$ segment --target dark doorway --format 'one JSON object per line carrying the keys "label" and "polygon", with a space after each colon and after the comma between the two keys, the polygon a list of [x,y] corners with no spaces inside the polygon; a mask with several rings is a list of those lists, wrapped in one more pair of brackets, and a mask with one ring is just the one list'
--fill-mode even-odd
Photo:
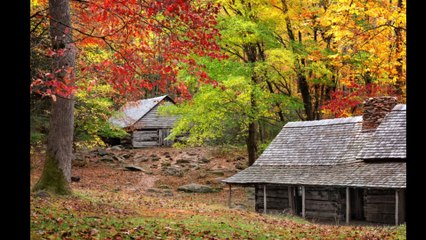
{"label": "dark doorway", "polygon": [[350,219],[355,220],[365,220],[364,213],[364,191],[363,189],[353,188],[355,189],[350,189],[350,208],[351,214]]}
{"label": "dark doorway", "polygon": [[302,214],[302,187],[293,187],[294,197],[294,207],[295,215],[297,215],[301,216]]}

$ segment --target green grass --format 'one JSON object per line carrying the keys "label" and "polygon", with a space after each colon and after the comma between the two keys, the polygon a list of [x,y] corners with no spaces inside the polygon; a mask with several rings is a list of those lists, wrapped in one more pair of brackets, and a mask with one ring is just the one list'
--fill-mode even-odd
{"label": "green grass", "polygon": [[[304,239],[406,239],[406,226],[392,227],[327,226],[310,223],[302,218],[284,215],[278,216],[268,216],[246,211],[230,210],[224,206],[195,204],[188,207],[188,203],[170,202],[162,208],[158,205],[159,199],[141,197],[137,203],[118,193],[103,194],[98,192],[84,191],[76,191],[74,196],[55,196],[44,199],[32,197],[31,202],[31,239]],[[122,213],[127,209],[127,214]]]}

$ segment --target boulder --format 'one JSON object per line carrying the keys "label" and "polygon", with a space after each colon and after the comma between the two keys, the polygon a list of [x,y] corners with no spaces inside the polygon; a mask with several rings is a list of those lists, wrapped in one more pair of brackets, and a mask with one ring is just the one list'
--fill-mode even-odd
{"label": "boulder", "polygon": [[198,161],[201,163],[208,163],[211,161],[205,157],[203,157]]}
{"label": "boulder", "polygon": [[171,167],[167,167],[163,169],[163,172],[165,175],[174,176],[182,177],[183,176],[183,172],[182,169],[177,168],[173,166],[169,166]]}
{"label": "boulder", "polygon": [[97,154],[100,156],[105,156],[110,154],[105,150],[100,148],[97,150]]}
{"label": "boulder", "polygon": [[123,148],[121,145],[114,145],[116,146],[112,146],[111,149],[112,150],[116,150],[120,151],[124,149]]}
{"label": "boulder", "polygon": [[163,167],[167,167],[171,166],[171,163],[167,161],[165,161],[161,163],[162,168]]}
{"label": "boulder", "polygon": [[145,170],[142,168],[138,166],[132,165],[131,165],[124,166],[125,169],[131,171],[140,171],[144,172]]}
{"label": "boulder", "polygon": [[188,159],[178,159],[177,161],[176,159],[176,164],[180,164],[189,163],[192,161]]}
{"label": "boulder", "polygon": [[204,185],[192,183],[190,184],[185,185],[178,187],[178,189],[176,190],[190,193],[212,193],[217,191],[217,190],[207,185]]}
{"label": "boulder", "polygon": [[125,160],[126,159],[120,156],[114,155],[113,158],[120,162],[124,162]]}

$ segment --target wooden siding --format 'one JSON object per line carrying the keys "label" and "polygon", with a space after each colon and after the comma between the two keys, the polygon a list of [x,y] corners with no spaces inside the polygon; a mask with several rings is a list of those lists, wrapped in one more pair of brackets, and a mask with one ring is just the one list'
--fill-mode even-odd
{"label": "wooden siding", "polygon": [[148,130],[134,131],[132,135],[132,146],[137,148],[140,147],[164,146],[171,146],[173,142],[169,140],[164,140],[170,133],[170,129],[150,129],[152,130]]}
{"label": "wooden siding", "polygon": [[[344,220],[345,214],[345,190],[341,188],[311,187],[306,187],[305,194],[305,212],[307,218],[325,220],[330,220],[339,221]],[[290,207],[288,195],[288,186],[282,185],[267,185],[266,189],[267,201],[267,213],[279,213],[290,212]],[[263,212],[263,185],[259,185],[255,187],[255,208],[257,212]],[[298,216],[300,215],[301,203],[301,197],[296,192],[295,203],[298,207],[296,207]],[[295,191],[298,191],[297,187]]]}
{"label": "wooden siding", "polygon": [[305,205],[306,207],[306,216],[307,218],[323,220],[329,220],[340,221],[344,220],[346,203],[345,202],[345,189],[341,188],[321,187],[306,187],[306,197],[305,195],[306,201]]}
{"label": "wooden siding", "polygon": [[[158,113],[158,107],[162,105],[163,104],[158,104],[145,115],[134,124],[135,129],[142,129],[155,128],[159,129],[166,128],[172,128],[176,120],[176,116],[160,116]],[[163,105],[169,105],[173,104],[173,103],[165,101]]]}
{"label": "wooden siding", "polygon": [[[281,185],[266,185],[267,208],[267,213],[283,213],[284,210],[289,211],[290,209],[288,198],[288,190],[287,186]],[[255,210],[258,212],[264,212],[263,198],[264,194],[263,193],[263,185],[259,185],[255,187]]]}
{"label": "wooden siding", "polygon": [[[395,190],[385,190],[367,189],[364,198],[364,213],[366,221],[384,223],[391,224],[395,224],[395,202],[396,204]],[[399,194],[399,222],[401,223],[405,222],[405,193],[402,189]]]}
{"label": "wooden siding", "polygon": [[158,130],[144,130],[142,131],[134,131],[132,135],[132,146],[135,147],[146,147],[159,146],[159,139]]}

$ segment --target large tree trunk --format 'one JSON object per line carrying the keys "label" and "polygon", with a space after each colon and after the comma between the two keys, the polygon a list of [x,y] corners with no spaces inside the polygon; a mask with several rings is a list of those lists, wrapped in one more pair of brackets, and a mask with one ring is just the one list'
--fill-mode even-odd
{"label": "large tree trunk", "polygon": [[[314,120],[314,114],[312,104],[312,100],[309,89],[309,85],[305,75],[304,76],[303,70],[301,64],[303,65],[305,60],[302,58],[301,63],[296,63],[295,67],[296,67],[297,80],[298,88],[302,96],[302,98],[306,115],[306,120]],[[291,20],[288,16],[288,10],[289,12],[288,6],[286,0],[281,0],[282,6],[283,6],[282,11],[285,15],[286,26],[287,30],[287,34],[291,42],[291,47],[296,41],[292,26]],[[302,36],[300,30],[298,34],[299,36],[299,43],[302,44]],[[291,50],[295,53],[295,49],[292,46]]]}
{"label": "large tree trunk", "polygon": [[257,129],[256,122],[254,121],[249,124],[247,142],[248,160],[248,165],[251,166],[255,161],[257,157],[257,152],[258,148],[257,145],[257,141],[256,137]]}
{"label": "large tree trunk", "polygon": [[[74,110],[74,100],[72,95],[65,97],[57,96],[55,101],[52,101],[52,108],[50,118],[50,124],[47,145],[46,158],[42,175],[33,190],[46,190],[58,194],[70,194],[71,190],[69,184],[71,177],[72,144],[73,140],[74,122],[73,112]],[[75,48],[72,42],[72,38],[71,29],[67,26],[71,26],[69,0],[49,0],[50,29],[50,35],[53,50],[63,50],[64,54],[55,54],[53,57],[52,68],[52,72],[59,81],[63,81],[67,78],[72,79],[74,76],[73,71],[67,73],[69,68],[73,69],[75,66]]]}
{"label": "large tree trunk", "polygon": [[[396,92],[399,96],[403,96],[404,94],[403,87],[405,84],[403,78],[403,59],[400,57],[397,58],[398,66],[396,67],[397,73],[397,77],[395,85],[396,91]],[[396,53],[399,54],[403,51],[402,44],[403,46],[402,30],[399,28],[395,28],[396,40]],[[402,0],[398,0],[398,5],[399,11],[401,11],[402,5]]]}

